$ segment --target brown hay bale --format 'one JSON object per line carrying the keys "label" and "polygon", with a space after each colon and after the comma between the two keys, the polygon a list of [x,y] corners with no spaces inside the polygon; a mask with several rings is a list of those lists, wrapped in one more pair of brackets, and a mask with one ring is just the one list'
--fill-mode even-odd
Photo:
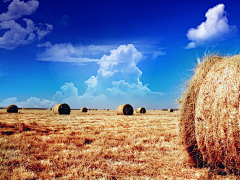
{"label": "brown hay bale", "polygon": [[70,108],[68,104],[64,103],[60,104],[62,103],[58,104],[56,104],[52,109],[55,114],[70,114],[71,109]]}
{"label": "brown hay bale", "polygon": [[143,107],[138,107],[136,111],[136,113],[146,113],[146,109]]}
{"label": "brown hay bale", "polygon": [[173,112],[173,109],[168,109],[168,112]]}
{"label": "brown hay bale", "polygon": [[195,71],[195,73],[190,82],[187,89],[183,95],[181,100],[180,121],[180,133],[183,137],[183,141],[194,165],[197,166],[202,166],[206,164],[210,165],[216,169],[222,171],[226,168],[233,171],[240,171],[240,133],[239,126],[240,122],[239,115],[239,102],[240,79],[239,80],[240,72],[240,55],[235,56],[228,58],[215,55],[213,56],[206,57],[203,62],[199,64]]}
{"label": "brown hay bale", "polygon": [[87,112],[89,110],[85,107],[83,107],[83,109],[82,107],[80,111],[83,112]]}
{"label": "brown hay bale", "polygon": [[12,104],[13,105],[9,105],[7,108],[7,112],[10,113],[18,113],[18,107],[16,105]]}
{"label": "brown hay bale", "polygon": [[119,105],[117,109],[117,115],[132,115],[133,113],[133,107],[129,104],[122,104],[124,105]]}

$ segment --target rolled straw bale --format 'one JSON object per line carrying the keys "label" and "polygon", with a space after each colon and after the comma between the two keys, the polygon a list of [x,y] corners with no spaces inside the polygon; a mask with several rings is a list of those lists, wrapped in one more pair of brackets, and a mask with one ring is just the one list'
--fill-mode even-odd
{"label": "rolled straw bale", "polygon": [[71,110],[69,105],[65,103],[61,103],[63,104],[56,104],[52,109],[55,114],[70,114],[70,112]]}
{"label": "rolled straw bale", "polygon": [[173,109],[168,109],[168,112],[173,112]]}
{"label": "rolled straw bale", "polygon": [[87,112],[89,110],[85,107],[83,107],[82,109],[81,107],[81,112]]}
{"label": "rolled straw bale", "polygon": [[121,104],[123,105],[119,105],[117,109],[117,115],[132,115],[133,113],[133,107],[129,104]]}
{"label": "rolled straw bale", "polygon": [[190,81],[186,90],[182,97],[180,107],[180,121],[179,125],[180,133],[183,137],[183,141],[194,165],[197,166],[210,165],[221,171],[223,170],[240,171],[240,121],[239,117],[240,113],[239,111],[240,71],[240,54],[232,57],[223,57],[216,55],[212,55],[204,58],[203,62],[200,63],[195,70],[195,73]]}
{"label": "rolled straw bale", "polygon": [[12,104],[13,105],[9,105],[7,108],[7,112],[10,113],[18,113],[18,107],[16,105]]}
{"label": "rolled straw bale", "polygon": [[136,111],[136,113],[146,113],[146,109],[143,107],[138,107]]}

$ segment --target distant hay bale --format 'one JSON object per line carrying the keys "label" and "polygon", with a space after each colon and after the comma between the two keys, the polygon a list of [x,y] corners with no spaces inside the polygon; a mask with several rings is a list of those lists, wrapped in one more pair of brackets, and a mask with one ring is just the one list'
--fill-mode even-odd
{"label": "distant hay bale", "polygon": [[68,104],[64,103],[60,104],[56,104],[52,109],[55,114],[70,114],[71,109],[70,108]]}
{"label": "distant hay bale", "polygon": [[197,166],[210,165],[220,172],[225,170],[236,171],[240,171],[240,127],[239,129],[240,119],[239,105],[240,101],[239,97],[240,85],[240,54],[232,57],[223,57],[216,55],[212,55],[204,58],[204,61],[199,64],[195,70],[195,73],[190,81],[188,86],[182,97],[180,107],[180,121],[179,123],[180,135],[182,135],[183,141],[194,165]]}
{"label": "distant hay bale", "polygon": [[173,109],[168,109],[168,112],[173,112]]}
{"label": "distant hay bale", "polygon": [[136,111],[136,113],[146,113],[146,109],[143,107],[138,107]]}
{"label": "distant hay bale", "polygon": [[10,113],[18,113],[18,107],[16,105],[12,104],[13,105],[9,105],[7,108],[7,112]]}
{"label": "distant hay bale", "polygon": [[133,107],[129,104],[122,104],[124,105],[119,105],[117,109],[117,115],[132,115],[133,113]]}
{"label": "distant hay bale", "polygon": [[109,109],[106,110],[109,111]]}
{"label": "distant hay bale", "polygon": [[83,109],[82,107],[80,111],[83,112],[87,112],[89,110],[85,107],[83,107]]}

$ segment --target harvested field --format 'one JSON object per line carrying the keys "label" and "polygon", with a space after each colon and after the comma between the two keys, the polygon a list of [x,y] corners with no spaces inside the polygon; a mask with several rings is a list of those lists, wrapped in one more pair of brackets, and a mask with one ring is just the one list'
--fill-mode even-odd
{"label": "harvested field", "polygon": [[103,111],[105,110],[91,111],[82,114],[79,110],[72,110],[70,115],[59,115],[47,110],[19,110],[19,114],[7,114],[5,109],[0,109],[0,179],[56,179],[56,178],[69,179],[159,179],[237,179],[237,176],[231,175],[221,175],[213,174],[209,168],[196,168],[190,165],[188,154],[181,142],[178,129],[179,111],[170,112],[157,110],[148,110],[146,114],[134,114],[131,116],[118,116],[115,110]]}

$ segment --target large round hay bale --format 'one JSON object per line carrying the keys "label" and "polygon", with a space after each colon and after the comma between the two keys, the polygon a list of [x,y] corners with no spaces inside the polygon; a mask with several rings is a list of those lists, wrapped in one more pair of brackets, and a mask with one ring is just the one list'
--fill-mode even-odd
{"label": "large round hay bale", "polygon": [[16,105],[12,104],[13,105],[9,105],[7,108],[7,112],[10,113],[18,113],[18,107]]}
{"label": "large round hay bale", "polygon": [[87,112],[89,110],[85,107],[83,107],[83,109],[82,107],[80,111],[83,112]]}
{"label": "large round hay bale", "polygon": [[183,137],[183,141],[194,165],[199,166],[206,164],[210,165],[221,171],[227,169],[233,171],[240,170],[240,132],[239,105],[240,101],[239,97],[240,85],[240,55],[229,57],[223,57],[215,55],[213,56],[206,57],[203,62],[199,64],[195,70],[195,74],[189,82],[187,89],[183,95],[181,100],[180,121],[180,133]]}
{"label": "large round hay bale", "polygon": [[136,113],[146,113],[146,109],[143,107],[138,107],[136,111]]}
{"label": "large round hay bale", "polygon": [[173,109],[168,109],[168,112],[173,112]]}
{"label": "large round hay bale", "polygon": [[70,112],[71,110],[69,105],[65,103],[60,104],[62,103],[58,104],[56,104],[52,109],[52,111],[56,114],[70,114]]}
{"label": "large round hay bale", "polygon": [[117,115],[132,115],[133,113],[133,107],[129,104],[122,104],[124,105],[119,105],[117,109]]}

